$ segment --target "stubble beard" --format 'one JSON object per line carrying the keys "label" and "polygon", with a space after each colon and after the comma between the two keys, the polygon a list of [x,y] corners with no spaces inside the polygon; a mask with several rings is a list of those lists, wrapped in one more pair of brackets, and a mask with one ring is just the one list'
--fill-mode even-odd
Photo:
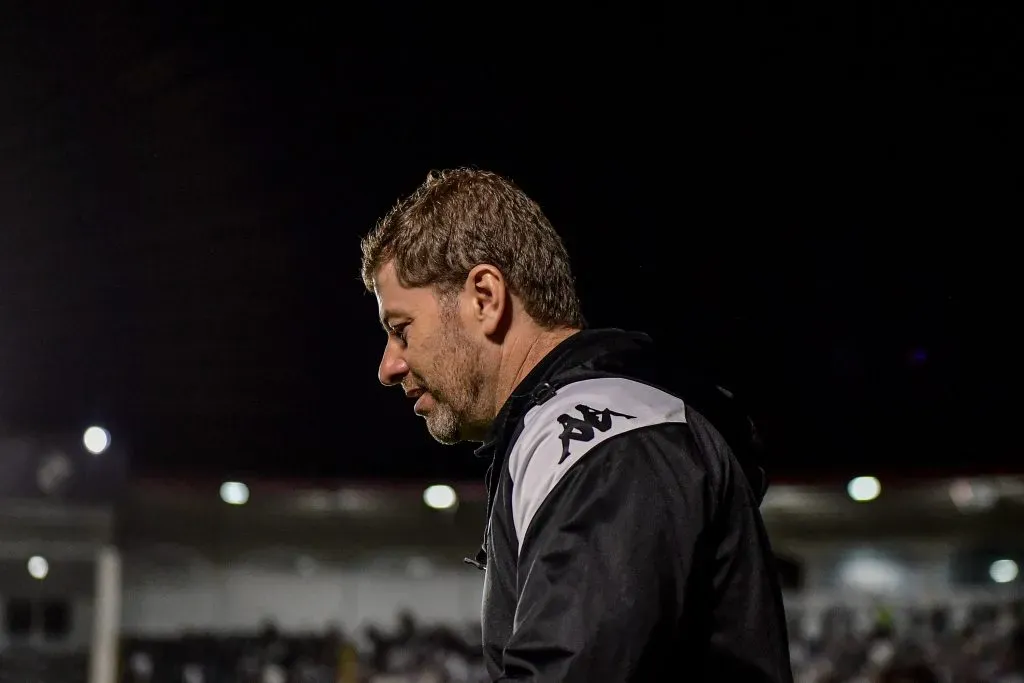
{"label": "stubble beard", "polygon": [[435,405],[426,418],[427,430],[435,440],[444,445],[454,445],[466,440],[465,427],[473,422],[474,413],[478,411],[480,396],[484,385],[481,363],[480,349],[464,335],[457,321],[451,321],[446,327],[441,345],[446,351],[446,355],[435,368],[435,375],[445,379],[439,391],[430,389]]}

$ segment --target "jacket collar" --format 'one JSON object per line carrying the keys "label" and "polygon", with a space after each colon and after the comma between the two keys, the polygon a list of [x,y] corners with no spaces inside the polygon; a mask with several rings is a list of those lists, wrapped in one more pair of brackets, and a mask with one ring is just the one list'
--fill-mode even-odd
{"label": "jacket collar", "polygon": [[612,361],[620,356],[646,349],[653,344],[647,335],[615,329],[581,330],[564,340],[544,357],[515,388],[496,417],[483,444],[474,452],[479,457],[494,457],[496,461],[503,453],[514,434],[518,423],[530,408],[550,397],[559,387],[573,380],[574,369],[587,370],[611,369]]}

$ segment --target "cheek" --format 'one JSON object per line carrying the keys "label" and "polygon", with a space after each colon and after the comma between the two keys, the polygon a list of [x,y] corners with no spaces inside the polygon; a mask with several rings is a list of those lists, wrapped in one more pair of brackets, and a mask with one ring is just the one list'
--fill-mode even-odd
{"label": "cheek", "polygon": [[411,348],[406,352],[405,359],[408,366],[410,374],[421,384],[433,378],[436,373],[435,368],[436,364],[433,356],[428,350],[417,344],[414,350]]}
{"label": "cheek", "polygon": [[428,387],[445,394],[449,393],[458,384],[457,379],[461,373],[460,356],[459,351],[441,347],[428,354],[419,355],[419,365],[413,369],[421,374]]}

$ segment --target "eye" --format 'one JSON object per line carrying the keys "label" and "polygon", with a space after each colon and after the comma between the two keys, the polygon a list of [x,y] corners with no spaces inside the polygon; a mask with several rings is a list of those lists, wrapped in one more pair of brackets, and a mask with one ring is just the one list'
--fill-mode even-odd
{"label": "eye", "polygon": [[409,323],[399,323],[392,328],[393,333],[403,344],[407,344],[407,330]]}

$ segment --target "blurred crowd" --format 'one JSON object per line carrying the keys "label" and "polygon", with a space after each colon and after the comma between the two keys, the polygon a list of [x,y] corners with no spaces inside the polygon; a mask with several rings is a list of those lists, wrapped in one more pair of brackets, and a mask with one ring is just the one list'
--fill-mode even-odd
{"label": "blurred crowd", "polygon": [[125,638],[122,645],[121,682],[128,683],[336,683],[340,678],[344,640],[339,632],[331,630],[316,634],[283,634],[270,624],[255,634],[214,635],[197,633],[183,634],[180,638],[148,639]]}
{"label": "blurred crowd", "polygon": [[348,638],[336,629],[323,634],[283,634],[270,623],[253,635],[222,636],[191,634],[178,639],[126,639],[123,646],[122,683],[485,683],[487,679],[483,666],[478,625],[466,624],[461,629],[448,626],[423,626],[410,612],[399,614],[396,629],[387,630],[371,626]]}
{"label": "blurred crowd", "polygon": [[[346,638],[337,628],[320,633],[282,633],[270,623],[252,634],[188,634],[166,639],[125,639],[122,644],[121,683],[487,683],[481,656],[478,625],[429,625],[418,622],[411,613],[400,614],[395,628],[368,627]],[[790,609],[790,640],[796,683],[1024,683],[1024,603],[976,606],[954,615],[950,609],[913,610],[894,613],[878,607],[856,609],[834,608],[817,610],[814,617],[801,608]],[[0,651],[0,683],[85,683],[87,658],[83,654],[42,656],[30,648],[10,647]]]}
{"label": "blurred crowd", "polygon": [[[480,656],[478,627],[468,624],[459,627],[424,625],[408,613],[400,615],[396,629],[367,628],[350,639],[335,631],[318,635],[283,635],[270,625],[251,637],[187,636],[170,641],[126,640],[123,683],[483,683],[488,681]],[[978,607],[959,620],[951,620],[949,609],[921,610],[895,615],[878,608],[866,610],[828,609],[811,626],[800,610],[792,610],[790,629],[796,683],[1024,683],[1024,611],[1021,604]]]}
{"label": "blurred crowd", "polygon": [[997,605],[982,605],[964,609],[958,619],[949,608],[906,610],[898,615],[879,607],[859,610],[832,608],[809,629],[799,610],[791,610],[789,632],[793,665],[796,683],[1024,683],[1024,603]]}

